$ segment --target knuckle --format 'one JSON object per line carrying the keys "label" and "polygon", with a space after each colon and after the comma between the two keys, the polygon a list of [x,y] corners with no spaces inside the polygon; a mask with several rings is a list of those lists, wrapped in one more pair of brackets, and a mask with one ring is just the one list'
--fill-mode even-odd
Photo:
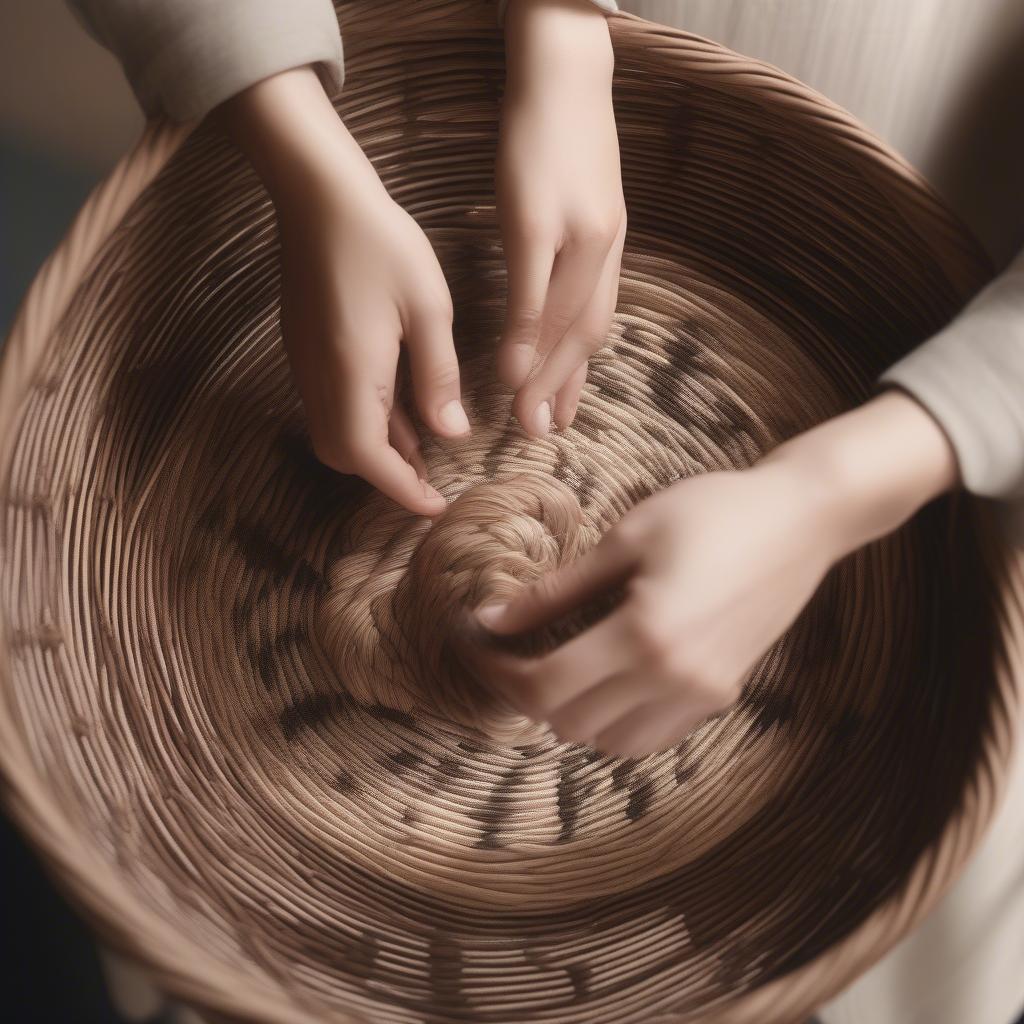
{"label": "knuckle", "polygon": [[506,327],[506,333],[511,335],[531,337],[537,333],[541,322],[542,312],[534,307],[519,307],[510,311]]}
{"label": "knuckle", "polygon": [[738,687],[733,687],[733,680],[707,651],[700,651],[693,644],[679,647],[671,663],[671,678],[674,683],[683,687],[688,698],[695,706],[708,714],[715,714],[728,709],[739,695]]}
{"label": "knuckle", "polygon": [[680,687],[700,692],[702,696],[714,686],[705,667],[693,652],[693,642],[686,628],[668,619],[663,612],[648,611],[640,612],[633,627],[633,640],[640,658],[656,679],[669,689]]}
{"label": "knuckle", "polygon": [[446,390],[457,387],[460,381],[460,375],[458,363],[454,360],[444,360],[431,366],[425,375],[423,382],[428,389],[435,390]]}
{"label": "knuckle", "polygon": [[656,674],[670,684],[674,685],[692,681],[691,669],[681,641],[661,635],[650,637],[645,653],[648,662]]}
{"label": "knuckle", "polygon": [[571,241],[576,245],[586,247],[604,243],[608,237],[602,222],[589,219],[585,221],[579,221],[573,224],[569,233]]}
{"label": "knuckle", "polygon": [[662,625],[660,611],[651,608],[648,601],[634,594],[628,602],[625,624],[632,646],[653,668],[660,670],[669,668],[674,660],[676,644]]}
{"label": "knuckle", "polygon": [[610,244],[619,229],[620,215],[618,210],[614,209],[605,213],[592,213],[578,219],[570,226],[570,235],[574,242],[581,244]]}
{"label": "knuckle", "polygon": [[449,292],[446,291],[432,295],[425,303],[424,313],[429,318],[451,324],[454,319],[454,305]]}
{"label": "knuckle", "polygon": [[687,692],[694,701],[702,706],[716,706],[719,700],[720,692],[715,673],[705,660],[688,655],[677,658],[675,666],[679,682],[685,683]]}
{"label": "knuckle", "polygon": [[452,298],[446,279],[441,275],[424,280],[420,280],[405,297],[406,304],[405,311],[412,319],[422,322],[435,322],[448,317],[449,312],[454,313]]}
{"label": "knuckle", "polygon": [[713,688],[713,692],[709,696],[713,713],[717,714],[727,711],[740,701],[742,694],[742,684],[738,681],[723,681],[724,677],[719,677]]}
{"label": "knuckle", "polygon": [[446,298],[442,295],[428,295],[417,299],[404,320],[406,324],[413,326],[432,325],[436,327],[450,327],[454,319],[454,309],[450,298]]}

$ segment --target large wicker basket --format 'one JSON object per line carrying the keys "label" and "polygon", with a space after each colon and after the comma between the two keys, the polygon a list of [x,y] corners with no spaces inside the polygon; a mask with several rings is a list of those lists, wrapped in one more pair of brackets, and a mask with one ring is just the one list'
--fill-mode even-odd
{"label": "large wicker basket", "polygon": [[[488,716],[450,657],[443,627],[498,572],[526,577],[584,547],[641,497],[690,472],[747,464],[782,439],[869,396],[878,372],[952,316],[988,272],[977,246],[927,186],[844,112],[783,74],[703,40],[622,15],[610,19],[617,55],[616,93],[629,224],[616,333],[596,360],[574,429],[533,442],[516,428],[490,367],[503,309],[503,269],[493,204],[493,162],[503,75],[503,48],[491,4],[387,1],[342,6],[349,81],[337,105],[394,195],[428,231],[449,278],[475,430],[472,441],[427,446],[432,477],[454,504],[433,530],[312,459],[278,337],[277,250],[272,208],[251,171],[214,129],[155,126],[91,199],[30,290],[6,346],[0,383],[3,507],[0,577],[0,760],[7,808],[104,939],[145,964],[162,987],[218,1018],[264,1022],[797,1022],[878,958],[917,922],[955,877],[991,819],[1012,750],[1020,690],[1021,574],[983,505],[963,496],[937,502],[896,535],[850,557],[829,576],[804,615],[756,669],[737,708],[665,755],[621,763],[558,744],[545,730]],[[474,528],[482,503],[500,503],[507,531]]]}

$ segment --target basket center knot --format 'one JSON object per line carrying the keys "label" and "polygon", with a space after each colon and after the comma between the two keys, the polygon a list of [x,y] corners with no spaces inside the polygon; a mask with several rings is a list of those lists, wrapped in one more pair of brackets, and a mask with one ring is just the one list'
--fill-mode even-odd
{"label": "basket center knot", "polygon": [[374,498],[353,523],[349,551],[332,569],[322,635],[346,688],[359,700],[414,712],[418,709],[475,728],[493,738],[505,740],[529,730],[526,722],[480,684],[464,655],[473,609],[489,602],[506,601],[543,574],[577,558],[597,540],[597,531],[586,523],[573,491],[549,475],[528,472],[467,487],[442,515],[432,522],[387,505],[384,499]]}

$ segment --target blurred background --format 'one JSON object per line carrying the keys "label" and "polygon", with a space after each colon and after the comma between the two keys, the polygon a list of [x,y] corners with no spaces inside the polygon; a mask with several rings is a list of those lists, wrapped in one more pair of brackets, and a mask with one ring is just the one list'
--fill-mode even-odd
{"label": "blurred background", "polygon": [[62,234],[71,217],[94,183],[133,142],[143,121],[115,59],[88,37],[62,0],[4,0],[0,5],[0,334],[6,334],[16,304],[38,266]]}
{"label": "blurred background", "polygon": [[[62,0],[1,0],[0,5],[0,337],[5,337],[18,303],[39,265],[53,248],[92,187],[131,144],[142,127],[142,119],[115,59],[88,37]],[[1,961],[4,1019],[21,1024],[121,1024],[108,998],[93,944],[84,927],[49,884],[33,856],[5,819],[0,817],[0,862],[4,865],[0,911],[6,955]]]}
{"label": "blurred background", "polygon": [[[685,28],[781,66],[853,112],[921,169],[977,232],[999,265],[1024,241],[1024,132],[1020,121],[1024,89],[1024,0],[734,0],[622,0],[620,6],[644,17]],[[92,187],[135,140],[143,121],[115,60],[87,35],[61,0],[0,0],[0,340],[6,335],[22,293]],[[0,854],[4,863],[2,921],[8,955],[2,962],[5,1020],[43,1024],[116,1024],[89,935],[50,886],[29,850],[0,816]]]}

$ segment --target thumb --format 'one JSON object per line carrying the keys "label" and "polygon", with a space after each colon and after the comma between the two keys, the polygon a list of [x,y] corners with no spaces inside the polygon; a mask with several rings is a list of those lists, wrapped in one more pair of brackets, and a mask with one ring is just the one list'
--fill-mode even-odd
{"label": "thumb", "polygon": [[409,356],[413,390],[417,407],[424,422],[432,432],[446,437],[457,437],[469,433],[470,425],[461,400],[459,366],[455,350],[450,317],[434,313],[422,313],[412,321],[405,338]]}
{"label": "thumb", "polygon": [[620,542],[613,532],[606,535],[596,547],[575,561],[542,576],[524,589],[507,603],[485,605],[477,609],[476,616],[479,622],[492,633],[507,635],[531,631],[551,623],[624,580],[636,564],[637,557],[630,549]]}
{"label": "thumb", "polygon": [[528,237],[518,230],[505,239],[508,289],[506,315],[498,353],[498,377],[505,385],[513,389],[519,389],[528,379],[533,367],[544,305],[555,256],[554,245]]}

